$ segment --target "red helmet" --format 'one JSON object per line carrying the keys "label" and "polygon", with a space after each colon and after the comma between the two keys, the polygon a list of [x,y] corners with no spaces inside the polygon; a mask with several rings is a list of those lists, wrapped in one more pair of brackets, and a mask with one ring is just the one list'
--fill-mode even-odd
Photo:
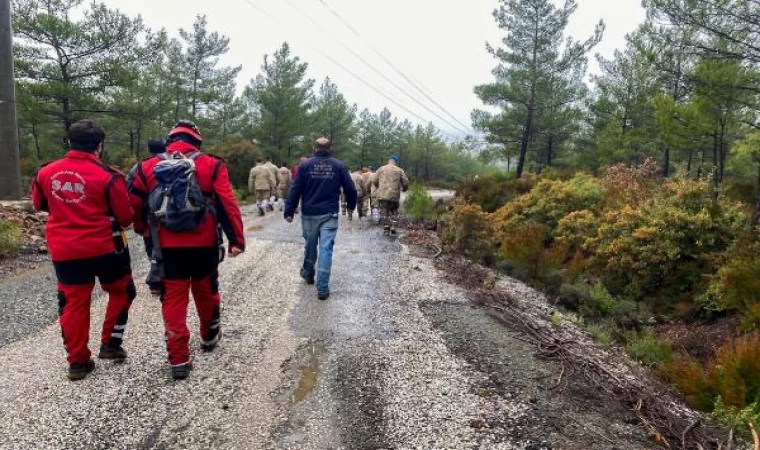
{"label": "red helmet", "polygon": [[175,125],[168,133],[169,138],[181,134],[186,134],[190,136],[199,142],[203,142],[203,140],[199,128],[192,121],[186,120],[182,120]]}

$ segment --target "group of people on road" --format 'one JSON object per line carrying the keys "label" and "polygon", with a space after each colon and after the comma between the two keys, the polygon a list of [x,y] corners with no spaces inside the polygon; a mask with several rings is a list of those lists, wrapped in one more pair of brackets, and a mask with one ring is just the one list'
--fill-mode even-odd
{"label": "group of people on road", "polygon": [[[122,344],[126,332],[130,307],[138,294],[133,279],[126,230],[131,226],[143,238],[151,266],[146,282],[153,294],[160,296],[168,358],[173,380],[187,379],[192,368],[187,312],[191,292],[200,321],[201,350],[213,352],[222,337],[218,268],[226,254],[234,258],[246,250],[242,216],[223,160],[201,150],[203,141],[199,128],[191,121],[179,121],[164,138],[149,141],[150,156],[135,165],[127,177],[101,160],[106,135],[104,129],[93,121],[83,120],[71,125],[67,135],[70,150],[63,158],[41,166],[31,185],[33,207],[49,213],[46,231],[50,255],[57,276],[60,323],[69,366],[68,379],[83,379],[96,368],[88,346],[92,295],[96,279],[109,296],[101,334],[100,359],[124,360],[127,356]],[[378,207],[382,212],[385,234],[394,233],[402,193],[410,185],[396,155],[375,172],[372,167],[359,167],[351,174],[344,163],[333,157],[331,142],[325,138],[316,139],[312,158],[303,157],[295,168],[277,167],[268,159],[260,158],[250,172],[248,189],[256,195],[258,213],[264,215],[279,205],[288,224],[300,211],[305,250],[300,275],[308,285],[316,285],[318,300],[328,300],[333,251],[341,209],[351,220],[355,210],[361,219]],[[227,237],[228,249],[224,247],[223,235]]]}
{"label": "group of people on road", "polygon": [[81,380],[96,368],[89,349],[90,312],[92,295],[96,279],[109,296],[101,334],[100,359],[124,360],[127,356],[122,344],[127,328],[130,307],[137,295],[132,275],[130,254],[125,231],[131,226],[150,243],[148,249],[153,265],[148,280],[160,295],[168,357],[173,379],[186,379],[192,367],[187,312],[191,291],[199,317],[202,350],[212,352],[221,338],[218,266],[225,255],[221,232],[227,236],[230,257],[238,256],[246,250],[242,219],[224,161],[201,150],[203,140],[200,132],[193,122],[181,121],[170,130],[164,142],[151,142],[152,155],[138,163],[130,173],[129,184],[122,173],[102,162],[103,145],[106,135],[104,129],[94,121],[84,120],[71,125],[67,134],[70,150],[63,158],[42,166],[32,182],[32,201],[35,209],[49,212],[46,232],[50,254],[58,281],[58,299],[60,322],[69,365],[68,379]]}

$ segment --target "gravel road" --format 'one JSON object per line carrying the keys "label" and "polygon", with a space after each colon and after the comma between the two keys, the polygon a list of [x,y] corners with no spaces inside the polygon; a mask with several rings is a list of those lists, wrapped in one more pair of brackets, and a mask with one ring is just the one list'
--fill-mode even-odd
{"label": "gravel road", "polygon": [[[159,303],[140,282],[124,345],[131,357],[122,364],[98,361],[97,369],[83,382],[69,382],[55,314],[54,278],[48,266],[18,277],[0,281],[0,368],[0,449],[375,449],[638,449],[655,448],[636,425],[627,425],[610,412],[610,405],[593,403],[571,389],[555,392],[549,389],[561,368],[534,359],[534,349],[469,302],[467,292],[444,282],[429,260],[414,255],[396,241],[382,236],[380,230],[355,222],[342,222],[336,245],[330,301],[318,302],[314,288],[303,284],[298,275],[302,251],[300,225],[282,222],[278,214],[258,219],[245,207],[250,242],[246,254],[223,263],[221,270],[224,339],[216,353],[201,354],[194,336],[195,370],[185,382],[171,382],[166,363]],[[99,293],[93,311],[92,348],[96,342],[104,301]],[[138,244],[132,244],[136,275],[141,281],[147,266]]]}

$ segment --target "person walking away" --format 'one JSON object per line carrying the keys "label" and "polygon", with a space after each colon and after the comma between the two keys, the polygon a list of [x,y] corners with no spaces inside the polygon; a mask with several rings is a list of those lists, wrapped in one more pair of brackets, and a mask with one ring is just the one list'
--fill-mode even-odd
{"label": "person walking away", "polygon": [[132,277],[130,256],[124,231],[132,224],[133,215],[124,174],[100,161],[106,131],[90,119],[75,122],[68,130],[67,137],[70,149],[63,158],[42,166],[32,182],[31,195],[34,209],[50,213],[46,226],[46,239],[58,282],[59,318],[69,366],[68,375],[69,380],[83,380],[95,367],[88,345],[90,325],[91,296],[97,278],[108,298],[101,334],[100,359],[124,360],[127,355],[122,346],[130,307],[136,296],[136,290]]}
{"label": "person walking away", "polygon": [[373,166],[368,166],[364,172],[365,182],[367,187],[367,191],[366,195],[368,199],[369,206],[370,216],[374,222],[379,222],[379,217],[380,215],[376,197],[377,189],[373,186],[373,181],[375,170]]}
{"label": "person walking away", "polygon": [[256,165],[250,170],[248,185],[249,192],[255,193],[260,216],[264,216],[269,205],[270,200],[273,195],[277,185],[275,175],[266,167],[264,158],[257,158]]}
{"label": "person walking away", "polygon": [[220,298],[217,267],[224,257],[222,230],[226,236],[229,244],[229,255],[234,258],[245,251],[245,240],[241,213],[236,201],[226,165],[222,159],[201,151],[203,139],[199,129],[191,121],[180,121],[168,134],[166,155],[150,160],[144,165],[145,173],[134,178],[131,198],[135,213],[136,228],[146,226],[142,221],[143,214],[137,211],[143,204],[141,194],[149,193],[149,225],[158,250],[156,257],[162,267],[162,314],[165,326],[166,343],[173,380],[186,379],[193,365],[189,346],[190,334],[187,324],[187,311],[191,291],[193,296],[200,323],[201,349],[206,352],[214,351],[221,337]]}
{"label": "person walking away", "polygon": [[[357,203],[356,210],[359,219],[365,218],[367,214],[366,203],[367,205],[366,191],[367,193],[365,177],[364,179],[361,165],[351,174],[352,181],[357,192]],[[352,210],[348,212],[348,220],[353,220],[353,212]]]}
{"label": "person walking away", "polygon": [[[343,188],[349,209],[353,210],[356,206],[356,191],[347,168],[344,163],[333,157],[330,141],[323,137],[316,140],[314,150],[314,157],[301,164],[296,177],[290,189],[285,206],[284,217],[289,223],[293,221],[295,210],[300,200],[302,204],[302,225],[305,244],[305,253],[301,276],[308,284],[314,284],[316,279],[318,299],[327,300],[330,294],[329,283],[331,272],[333,248],[338,227],[340,192]],[[315,263],[318,267],[315,274]]]}
{"label": "person walking away", "polygon": [[403,169],[397,166],[401,158],[395,155],[389,159],[388,164],[380,168],[373,176],[373,184],[376,188],[376,196],[381,212],[385,235],[395,234],[400,204],[401,191],[406,192],[409,186],[409,181]]}
{"label": "person walking away", "polygon": [[[150,262],[150,268],[146,279],[146,283],[149,287],[151,294],[155,296],[160,296],[161,290],[161,278],[158,264],[153,257],[153,240],[148,227],[139,233],[143,238],[145,250]],[[135,176],[139,173],[144,173],[143,164],[161,154],[165,153],[166,149],[166,143],[165,139],[155,138],[148,141],[148,149],[151,156],[139,162],[131,169],[127,178],[127,185],[131,188]],[[148,218],[147,215],[147,195],[143,199],[143,223],[147,223]]]}
{"label": "person walking away", "polygon": [[283,211],[284,207],[285,197],[286,199],[292,180],[291,170],[287,167],[287,163],[283,161],[282,166],[278,171],[278,203],[280,206],[280,210]]}
{"label": "person walking away", "polygon": [[274,211],[274,205],[278,199],[277,194],[277,189],[279,185],[279,168],[271,162],[271,157],[266,157],[265,164],[267,168],[272,174],[275,180],[275,186],[272,190],[270,196],[268,207],[270,211]]}

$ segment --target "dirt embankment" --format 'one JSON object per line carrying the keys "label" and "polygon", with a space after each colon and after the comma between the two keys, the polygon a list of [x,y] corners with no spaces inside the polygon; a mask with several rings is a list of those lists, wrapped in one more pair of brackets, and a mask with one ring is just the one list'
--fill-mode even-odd
{"label": "dirt embankment", "polygon": [[43,212],[35,212],[28,201],[20,201],[16,202],[0,202],[0,221],[5,221],[14,225],[20,229],[20,247],[18,256],[4,259],[0,258],[0,277],[14,276],[26,270],[34,269],[41,263],[47,260],[48,249],[45,238],[45,224],[47,220],[48,214]]}

